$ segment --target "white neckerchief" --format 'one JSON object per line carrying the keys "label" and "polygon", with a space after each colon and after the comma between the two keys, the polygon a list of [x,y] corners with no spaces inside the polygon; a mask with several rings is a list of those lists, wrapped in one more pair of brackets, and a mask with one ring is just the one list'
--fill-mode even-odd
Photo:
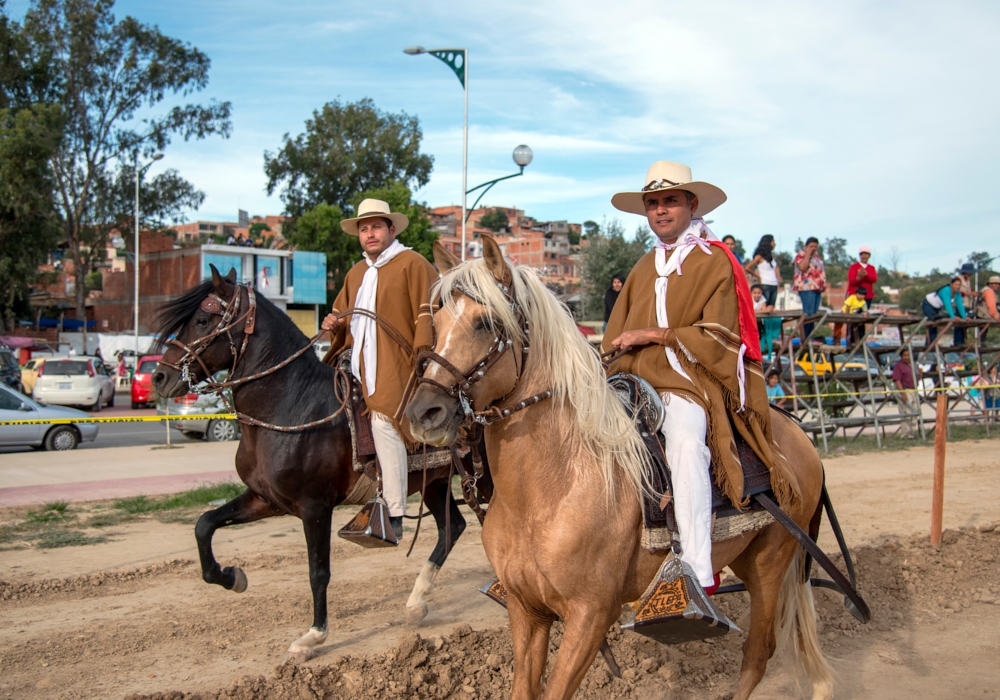
{"label": "white neckerchief", "polygon": [[[351,316],[350,327],[354,342],[352,350],[351,363],[352,374],[361,381],[360,360],[363,352],[365,370],[366,396],[374,395],[376,388],[377,364],[377,351],[376,322],[372,319],[359,314]],[[378,283],[378,270],[400,253],[411,249],[394,240],[392,244],[378,256],[377,260],[373,263],[366,251],[363,256],[369,268],[365,273],[354,307],[375,312]]]}

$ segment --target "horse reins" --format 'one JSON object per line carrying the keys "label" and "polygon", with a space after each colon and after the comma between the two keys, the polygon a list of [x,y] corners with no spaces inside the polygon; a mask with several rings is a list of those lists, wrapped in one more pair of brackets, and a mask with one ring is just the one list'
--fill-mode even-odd
{"label": "horse reins", "polygon": [[[233,298],[227,301],[213,293],[202,300],[200,307],[205,313],[222,316],[212,332],[186,344],[174,337],[167,340],[167,344],[180,348],[185,352],[175,364],[160,359],[161,364],[179,371],[193,393],[217,393],[222,399],[228,411],[237,416],[239,422],[280,432],[296,432],[306,430],[333,421],[346,408],[350,381],[343,369],[335,366],[334,396],[340,407],[334,413],[317,420],[293,426],[281,426],[263,421],[237,411],[222,390],[254,381],[279,371],[310,350],[328,331],[323,330],[313,336],[305,346],[274,366],[248,376],[231,379],[246,351],[250,336],[254,334],[257,308],[255,289],[249,283],[237,286]],[[228,336],[233,362],[224,381],[216,382],[200,355],[223,333]],[[386,320],[374,312],[365,309],[355,308],[335,315],[340,320],[351,315],[361,315],[375,320],[391,339],[401,346],[406,353],[412,355],[412,348],[402,335]],[[190,367],[195,360],[205,374],[204,389],[197,389]],[[244,337],[242,344],[237,348],[231,331],[243,322]],[[238,316],[244,286],[248,295],[248,309],[242,316]]]}

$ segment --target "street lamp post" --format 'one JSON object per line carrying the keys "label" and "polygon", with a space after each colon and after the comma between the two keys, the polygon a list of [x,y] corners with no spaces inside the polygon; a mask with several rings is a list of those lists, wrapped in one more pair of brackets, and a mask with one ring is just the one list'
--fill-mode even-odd
{"label": "street lamp post", "polygon": [[[161,153],[157,153],[152,156],[152,160],[140,169],[138,165],[138,154],[136,154],[135,161],[135,248],[133,265],[134,269],[134,314],[135,362],[138,363],[139,351],[139,316],[140,312],[139,297],[140,257],[140,235],[139,208],[140,180],[142,175],[157,161],[165,156]],[[136,364],[136,372],[139,365]]]}
{"label": "street lamp post", "polygon": [[467,193],[468,137],[468,82],[467,78],[468,50],[463,48],[449,49],[436,49],[428,50],[420,46],[412,46],[404,49],[404,53],[411,55],[430,54],[447,64],[454,72],[462,84],[464,91],[463,161],[462,176],[462,242],[461,261],[465,261],[467,256],[466,199]]}
{"label": "street lamp post", "polygon": [[523,175],[525,167],[532,162],[533,156],[532,150],[526,145],[522,144],[515,148],[512,155],[513,161],[520,167],[520,172],[493,179],[468,190],[468,194],[485,187],[465,216],[465,220],[475,211],[480,201],[491,188],[498,182]]}

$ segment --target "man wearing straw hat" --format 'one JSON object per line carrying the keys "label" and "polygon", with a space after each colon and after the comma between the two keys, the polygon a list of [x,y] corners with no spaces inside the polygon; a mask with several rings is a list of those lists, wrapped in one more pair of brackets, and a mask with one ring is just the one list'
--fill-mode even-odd
{"label": "man wearing straw hat", "polygon": [[609,373],[628,372],[643,377],[662,395],[667,413],[662,430],[667,461],[670,469],[682,561],[691,568],[702,587],[716,586],[711,556],[711,495],[710,466],[715,455],[717,483],[734,504],[742,503],[743,477],[731,424],[770,469],[773,488],[780,503],[786,506],[798,498],[799,490],[782,455],[774,445],[753,302],[741,267],[728,248],[713,235],[702,218],[727,200],[724,191],[706,182],[694,181],[689,166],[661,160],[650,167],[641,190],[616,194],[611,202],[620,211],[645,216],[658,242],[633,268],[621,292],[605,334],[604,349],[631,348],[630,352],[609,366]]}
{"label": "man wearing straw hat", "polygon": [[[330,315],[323,320],[322,328],[331,331],[331,356],[347,348],[352,348],[351,365],[353,374],[362,384],[366,405],[370,413],[375,447],[382,474],[383,493],[397,538],[401,538],[407,491],[407,442],[414,443],[407,430],[395,420],[417,354],[433,345],[433,330],[430,306],[430,288],[438,274],[425,258],[395,239],[408,225],[408,218],[400,213],[392,213],[388,204],[382,200],[366,199],[359,205],[356,217],[343,220],[340,225],[347,234],[359,237],[364,257],[350,269]],[[357,314],[338,320],[337,314],[353,308],[370,310],[383,318],[402,335],[414,351],[410,356],[373,319]]]}

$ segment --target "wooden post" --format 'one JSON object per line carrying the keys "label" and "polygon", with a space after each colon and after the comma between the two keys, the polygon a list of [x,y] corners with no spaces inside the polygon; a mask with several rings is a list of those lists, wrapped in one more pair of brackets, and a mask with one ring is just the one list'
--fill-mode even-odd
{"label": "wooden post", "polygon": [[947,432],[946,431],[948,402],[947,394],[941,390],[937,395],[934,455],[934,469],[931,524],[931,545],[939,545],[942,538],[942,529],[945,467],[946,443]]}

